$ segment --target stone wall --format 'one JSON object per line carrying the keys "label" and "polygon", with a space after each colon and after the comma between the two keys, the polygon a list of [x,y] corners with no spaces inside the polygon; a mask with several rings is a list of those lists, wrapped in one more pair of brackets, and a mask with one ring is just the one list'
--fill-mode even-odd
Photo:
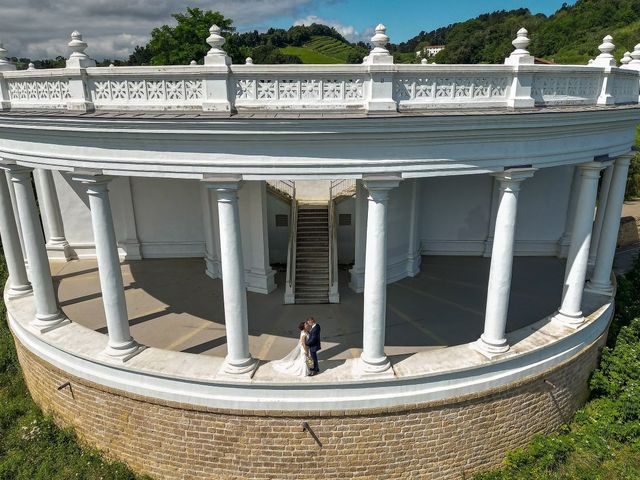
{"label": "stone wall", "polygon": [[[446,401],[388,409],[291,413],[251,411],[225,411],[201,408],[140,397],[72,377],[38,358],[17,342],[18,353],[28,387],[36,402],[53,415],[59,425],[73,426],[82,440],[103,450],[107,456],[124,461],[137,471],[147,473],[159,479],[359,479],[465,479],[475,472],[499,465],[506,451],[526,444],[536,432],[551,432],[568,420],[588,397],[587,380],[597,361],[604,336],[582,353],[542,375],[493,391]],[[301,424],[306,421],[322,444],[321,449]],[[58,391],[56,387],[70,380],[71,386]]]}

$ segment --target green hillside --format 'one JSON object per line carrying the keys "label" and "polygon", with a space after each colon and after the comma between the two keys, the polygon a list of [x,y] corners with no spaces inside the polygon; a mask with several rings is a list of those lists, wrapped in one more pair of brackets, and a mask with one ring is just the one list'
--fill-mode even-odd
{"label": "green hillside", "polygon": [[288,46],[280,49],[280,52],[285,55],[291,55],[299,58],[304,63],[310,64],[327,63],[360,63],[363,56],[367,54],[367,50],[337,38],[326,36],[314,36],[310,40],[300,47]]}
{"label": "green hillside", "polygon": [[533,55],[559,63],[585,63],[599,53],[597,48],[606,34],[612,35],[617,46],[615,53],[617,58],[640,42],[640,0],[579,0],[572,6],[564,5],[555,13],[548,17],[542,14],[533,15],[525,8],[484,14],[472,19],[427,32],[421,32],[415,37],[394,47],[397,52],[415,52],[424,44],[443,44],[447,47],[434,58],[437,63],[502,63],[513,49],[511,42],[519,28],[526,27],[532,40],[529,50]]}

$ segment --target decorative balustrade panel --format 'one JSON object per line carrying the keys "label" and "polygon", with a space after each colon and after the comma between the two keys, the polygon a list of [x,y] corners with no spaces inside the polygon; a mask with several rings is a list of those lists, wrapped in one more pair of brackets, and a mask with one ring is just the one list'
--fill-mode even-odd
{"label": "decorative balustrade panel", "polygon": [[112,78],[105,76],[90,77],[89,86],[91,100],[96,108],[109,109],[199,109],[204,101],[204,79],[191,77],[186,78],[172,77],[165,78],[153,77],[143,78],[139,77],[125,78],[119,76]]}
{"label": "decorative balustrade panel", "polygon": [[601,74],[595,73],[574,75],[550,72],[543,74],[535,74],[533,78],[532,91],[532,96],[537,104],[543,105],[596,104],[601,89],[603,78]]}
{"label": "decorative balustrade panel", "polygon": [[455,106],[461,103],[469,103],[476,104],[485,103],[498,104],[506,102],[511,81],[511,77],[506,75],[446,75],[439,73],[424,72],[424,74],[402,75],[397,76],[394,83],[394,98],[401,106],[419,108],[431,104],[442,106],[449,104]]}
{"label": "decorative balustrade panel", "polygon": [[619,72],[614,78],[613,94],[617,104],[626,103],[638,103],[640,96],[640,81],[637,76]]}
{"label": "decorative balustrade panel", "polygon": [[365,94],[365,79],[354,76],[331,76],[311,78],[299,78],[271,76],[246,76],[234,75],[233,83],[235,87],[234,95],[236,108],[265,108],[286,109],[321,108],[334,109],[340,106],[364,106]]}
{"label": "decorative balustrade panel", "polygon": [[66,102],[72,98],[69,80],[57,77],[50,77],[48,78],[31,78],[22,80],[16,79],[8,79],[7,82],[9,97],[11,104],[17,108],[66,108]]}

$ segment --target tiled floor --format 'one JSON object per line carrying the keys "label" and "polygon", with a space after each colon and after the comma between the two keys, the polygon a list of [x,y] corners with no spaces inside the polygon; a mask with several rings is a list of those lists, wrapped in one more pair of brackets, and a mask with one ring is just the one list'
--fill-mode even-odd
{"label": "tiled floor", "polygon": [[[123,263],[122,268],[132,334],[140,343],[160,348],[193,353],[224,356],[226,349],[221,281],[207,278],[202,259],[148,259]],[[424,257],[420,275],[389,285],[386,339],[386,354],[395,355],[474,341],[482,332],[489,264],[489,258],[459,257]],[[283,305],[283,273],[278,274],[279,289],[269,295],[248,293],[250,348],[255,357],[269,361],[283,356],[296,344],[298,323],[311,314],[322,326],[323,342],[322,359],[342,359],[359,356],[362,339],[362,294],[355,294],[347,287],[348,275],[345,270],[341,275],[341,303],[333,305]],[[507,330],[515,330],[551,314],[558,306],[561,298],[564,262],[556,258],[538,257],[516,257],[514,264],[514,273]],[[96,264],[92,259],[53,264],[52,268],[62,308],[72,320],[93,329],[106,332]]]}

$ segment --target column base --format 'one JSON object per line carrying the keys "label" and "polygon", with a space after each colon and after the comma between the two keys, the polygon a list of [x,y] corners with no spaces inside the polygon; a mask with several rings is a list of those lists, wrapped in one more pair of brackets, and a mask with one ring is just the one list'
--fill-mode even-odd
{"label": "column base", "polygon": [[361,354],[360,361],[360,369],[363,374],[372,375],[386,374],[389,376],[396,376],[387,357],[385,356],[379,358],[373,359],[367,359]]}
{"label": "column base", "polygon": [[63,259],[67,261],[77,258],[75,252],[68,242],[65,240],[63,241],[51,241],[46,244],[46,248],[48,255],[49,259],[57,259],[61,260]]}
{"label": "column base", "polygon": [[471,348],[477,352],[490,359],[497,357],[506,353],[510,350],[510,346],[505,338],[503,341],[498,342],[492,341],[487,341],[484,334],[476,341],[471,344]]}
{"label": "column base", "polygon": [[363,293],[364,289],[364,270],[356,269],[355,267],[349,270],[350,276],[350,280],[348,285],[350,289],[356,293]]}
{"label": "column base", "polygon": [[135,260],[142,260],[142,255],[139,241],[133,240],[126,240],[118,243],[119,248],[123,253],[122,257],[124,261]]}
{"label": "column base", "polygon": [[270,269],[266,271],[250,270],[245,270],[245,280],[247,287],[247,291],[255,293],[268,294],[274,291],[277,287],[275,280],[275,270]]}
{"label": "column base", "polygon": [[8,288],[6,293],[8,298],[11,299],[18,298],[30,295],[34,292],[30,284],[27,285],[13,286]]}
{"label": "column base", "polygon": [[611,296],[614,292],[614,288],[611,283],[605,284],[597,282],[588,281],[585,285],[585,292],[587,292],[604,295]]}
{"label": "column base", "polygon": [[231,361],[227,358],[226,358],[222,367],[220,373],[232,376],[235,378],[241,377],[245,377],[248,379],[252,378],[259,364],[259,360],[249,357],[250,358],[238,361]]}
{"label": "column base", "polygon": [[213,279],[218,279],[222,278],[221,271],[221,267],[219,259],[212,257],[207,254],[206,253],[204,258],[205,264],[205,274],[209,277]]}
{"label": "column base", "polygon": [[420,273],[420,268],[422,256],[418,254],[414,255],[409,255],[407,259],[406,266],[406,272],[408,277],[414,277]]}
{"label": "column base", "polygon": [[570,234],[569,236],[565,235],[562,236],[558,242],[557,255],[560,258],[567,258],[568,253],[570,245]]}
{"label": "column base", "polygon": [[51,315],[38,315],[37,313],[35,319],[31,322],[31,326],[36,329],[39,333],[43,334],[63,326],[67,325],[71,323],[69,319],[61,312],[56,313]]}
{"label": "column base", "polygon": [[585,321],[584,317],[580,311],[576,314],[567,314],[559,311],[551,317],[551,321],[555,322],[564,326],[571,328],[576,329],[583,325]]}
{"label": "column base", "polygon": [[146,346],[141,345],[133,340],[122,345],[113,345],[109,344],[103,351],[102,353],[112,359],[117,359],[123,363],[129,360],[140,353],[146,349]]}

